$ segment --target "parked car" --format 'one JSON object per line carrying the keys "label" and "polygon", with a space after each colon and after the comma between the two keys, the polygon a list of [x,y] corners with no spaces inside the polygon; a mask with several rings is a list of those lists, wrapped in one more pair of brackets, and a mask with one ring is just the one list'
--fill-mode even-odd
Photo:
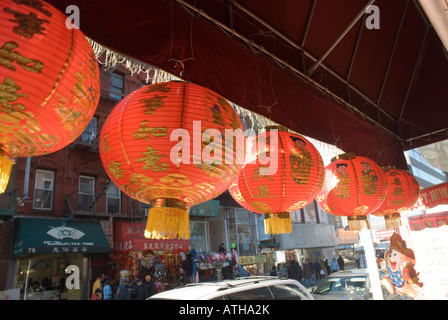
{"label": "parked car", "polygon": [[314,298],[302,284],[295,280],[289,279],[280,279],[276,277],[246,277],[233,280],[227,280],[216,282],[192,283],[180,288],[165,291],[152,296],[147,300],[158,300],[162,299],[167,300],[314,300]]}
{"label": "parked car", "polygon": [[[346,270],[333,273],[328,276],[315,288],[311,290],[313,297],[317,300],[368,300],[373,299],[373,297],[369,275],[367,269],[353,269],[351,270]],[[398,299],[398,295],[391,295],[383,286],[382,289],[384,300]]]}

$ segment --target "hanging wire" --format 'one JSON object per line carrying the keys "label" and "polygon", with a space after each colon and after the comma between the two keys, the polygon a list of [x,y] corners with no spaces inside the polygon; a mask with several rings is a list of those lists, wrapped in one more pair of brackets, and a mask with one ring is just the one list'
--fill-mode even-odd
{"label": "hanging wire", "polygon": [[[172,52],[174,40],[174,25],[173,6],[173,2],[171,2],[171,8],[170,12],[171,16],[171,40],[168,61],[174,61],[176,64],[175,63],[175,68],[177,68],[177,64],[181,65],[182,69],[179,73],[179,78],[182,78],[185,68],[184,62],[191,60],[195,60],[194,54],[193,43],[193,25],[194,13],[188,10],[189,9],[181,4],[183,3],[178,3],[181,5],[188,11],[189,11],[191,15],[190,24],[190,45],[191,57],[182,60],[178,59],[172,58]],[[196,1],[194,1],[194,6],[196,6]]]}
{"label": "hanging wire", "polygon": [[[181,79],[165,71],[146,64],[113,51],[100,45],[92,40],[88,39],[92,47],[97,58],[104,57],[104,61],[97,60],[107,68],[111,68],[122,65],[132,73],[145,73],[147,77],[146,83],[157,83],[175,80],[180,81]],[[270,126],[276,126],[280,125],[269,118],[244,108],[229,101],[239,116],[244,126],[245,132],[253,132],[255,133],[263,128]],[[330,160],[337,155],[344,153],[337,147],[338,143],[338,139],[335,140],[336,145],[327,144],[316,139],[305,136],[319,151],[323,159],[325,165],[331,162]],[[304,136],[303,134],[290,130],[290,132]]]}

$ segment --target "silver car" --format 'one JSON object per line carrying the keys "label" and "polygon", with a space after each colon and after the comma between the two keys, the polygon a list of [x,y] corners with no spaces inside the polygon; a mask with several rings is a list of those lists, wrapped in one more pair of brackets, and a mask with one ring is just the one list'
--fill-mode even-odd
{"label": "silver car", "polygon": [[[354,270],[339,271],[331,274],[323,280],[318,287],[311,290],[312,294],[316,300],[368,300],[373,299],[369,275],[366,269],[352,269]],[[397,299],[397,296],[392,296],[382,287],[383,296],[385,300]]]}
{"label": "silver car", "polygon": [[241,300],[314,300],[314,298],[302,284],[295,280],[289,279],[280,279],[276,277],[246,277],[233,280],[228,280],[216,282],[192,283],[180,288],[165,291],[152,296],[147,300]]}

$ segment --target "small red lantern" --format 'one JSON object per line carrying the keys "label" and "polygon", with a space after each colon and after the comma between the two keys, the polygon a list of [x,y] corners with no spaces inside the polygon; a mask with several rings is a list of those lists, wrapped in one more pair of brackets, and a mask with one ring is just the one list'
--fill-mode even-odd
{"label": "small red lantern", "polygon": [[[0,175],[9,180],[9,174],[14,158],[43,155],[57,151],[68,145],[80,135],[93,117],[100,95],[100,82],[98,65],[92,49],[86,38],[78,28],[69,29],[66,25],[67,17],[52,6],[42,1],[23,1],[1,0],[0,6]],[[2,182],[4,188],[7,184],[7,180]]]}
{"label": "small red lantern", "polygon": [[[278,131],[273,128],[265,132],[249,139],[248,144],[256,151],[245,165],[238,176],[229,187],[229,191],[232,196],[240,205],[249,210],[258,213],[265,214],[265,233],[275,234],[292,232],[290,212],[304,207],[313,201],[322,186],[324,177],[324,166],[321,156],[316,148],[304,137],[284,131]],[[266,138],[266,144],[264,140],[264,134]]]}
{"label": "small red lantern", "polygon": [[378,209],[384,201],[387,193],[387,181],[381,169],[373,160],[360,156],[356,156],[352,153],[347,153],[334,158],[330,164],[325,167],[325,181],[323,186],[316,199],[322,209],[328,213],[339,216],[347,216],[350,229],[358,230],[366,226],[368,214]]}
{"label": "small red lantern", "polygon": [[384,217],[386,222],[386,229],[394,228],[399,226],[401,212],[411,209],[419,199],[420,187],[415,177],[407,171],[396,169],[393,167],[385,167],[382,168],[388,183],[388,190],[386,198],[383,204],[378,209],[371,213],[372,215]]}
{"label": "small red lantern", "polygon": [[239,172],[244,162],[244,140],[243,127],[236,112],[226,100],[216,93],[201,86],[185,82],[172,81],[142,87],[127,96],[117,104],[108,117],[102,129],[100,137],[100,156],[107,174],[120,189],[134,199],[152,205],[149,211],[145,236],[149,238],[162,239],[189,238],[189,224],[188,207],[210,200],[225,191]]}

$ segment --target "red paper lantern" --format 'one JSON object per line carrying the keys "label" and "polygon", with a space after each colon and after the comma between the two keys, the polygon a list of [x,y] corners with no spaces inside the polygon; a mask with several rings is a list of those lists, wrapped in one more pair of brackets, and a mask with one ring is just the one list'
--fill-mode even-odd
{"label": "red paper lantern", "polygon": [[265,232],[273,234],[288,233],[292,231],[290,212],[301,208],[313,201],[322,186],[324,177],[324,166],[321,156],[316,148],[304,137],[284,131],[271,130],[265,131],[266,141],[266,148],[262,147],[265,142],[260,143],[261,135],[249,138],[248,144],[258,151],[253,153],[253,157],[246,163],[238,176],[229,187],[229,191],[232,196],[240,205],[249,210],[258,213],[265,214]]}
{"label": "red paper lantern", "polygon": [[[215,92],[191,83],[173,81],[145,86],[133,92],[120,101],[107,118],[100,135],[100,156],[106,171],[115,184],[133,199],[153,205],[149,210],[145,237],[159,239],[189,238],[189,225],[188,208],[213,198],[225,191],[239,172],[244,162],[244,137],[242,125],[236,112],[226,100]],[[240,160],[237,155],[242,155]]]}
{"label": "red paper lantern", "polygon": [[322,209],[328,213],[339,216],[348,216],[349,224],[350,229],[362,229],[367,221],[367,215],[380,207],[384,201],[387,193],[387,180],[381,168],[373,160],[360,156],[356,156],[352,153],[347,153],[334,158],[330,164],[325,167],[325,181],[323,186],[316,199]]}
{"label": "red paper lantern", "polygon": [[92,48],[80,30],[67,28],[65,15],[50,5],[42,1],[21,1],[1,0],[0,5],[0,165],[1,175],[8,176],[14,158],[43,155],[57,151],[68,145],[80,135],[93,117],[100,95],[99,69]]}
{"label": "red paper lantern", "polygon": [[384,167],[383,171],[386,177],[388,184],[388,190],[386,198],[383,204],[378,209],[371,213],[372,215],[384,217],[386,222],[386,228],[394,228],[399,226],[400,217],[400,213],[410,209],[415,205],[419,198],[420,191],[420,187],[415,177],[407,171],[396,169],[393,167]]}

